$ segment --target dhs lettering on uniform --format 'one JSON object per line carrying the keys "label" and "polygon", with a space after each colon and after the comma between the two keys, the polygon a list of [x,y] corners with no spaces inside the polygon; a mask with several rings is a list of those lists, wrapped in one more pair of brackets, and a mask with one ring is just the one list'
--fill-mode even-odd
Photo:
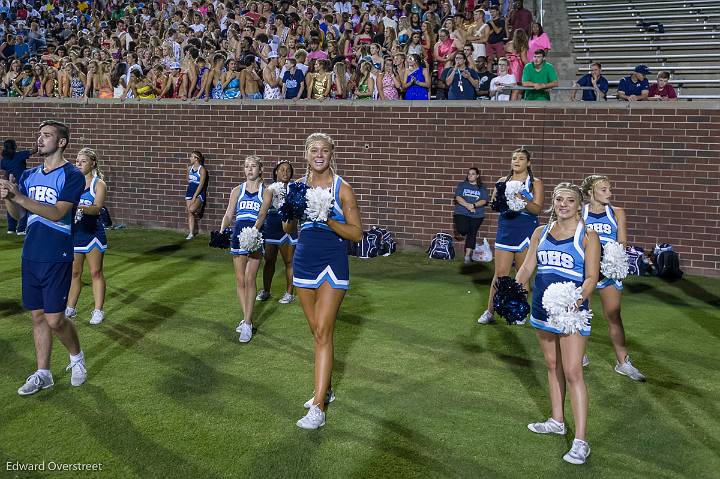
{"label": "dhs lettering on uniform", "polygon": [[31,186],[28,191],[28,196],[36,201],[53,205],[57,203],[58,192],[54,189],[50,187],[46,186],[39,185],[37,186]]}
{"label": "dhs lettering on uniform", "polygon": [[537,252],[538,260],[543,266],[551,266],[560,267],[566,269],[574,269],[574,260],[572,255],[570,254],[559,251],[547,250],[542,250]]}
{"label": "dhs lettering on uniform", "polygon": [[261,205],[261,204],[255,201],[248,201],[244,200],[238,202],[238,209],[241,210],[249,210],[260,211]]}
{"label": "dhs lettering on uniform", "polygon": [[606,223],[595,223],[587,225],[587,228],[595,231],[599,234],[610,235],[612,232],[612,226]]}

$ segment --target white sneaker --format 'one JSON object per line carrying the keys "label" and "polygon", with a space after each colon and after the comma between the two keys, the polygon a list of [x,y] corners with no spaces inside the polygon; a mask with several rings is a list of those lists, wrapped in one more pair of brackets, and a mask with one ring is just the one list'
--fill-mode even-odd
{"label": "white sneaker", "polygon": [[240,325],[240,333],[239,342],[244,343],[246,343],[250,341],[252,337],[252,325],[247,324],[243,321]]}
{"label": "white sneaker", "polygon": [[588,367],[590,363],[589,360],[588,356],[585,353],[582,358],[582,366],[584,367]]}
{"label": "white sneaker", "polygon": [[25,384],[18,389],[18,394],[22,396],[31,395],[43,389],[51,388],[54,384],[53,379],[51,375],[47,375],[47,376],[36,371],[27,378]]}
{"label": "white sneaker", "polygon": [[309,409],[306,415],[296,422],[297,426],[304,429],[312,430],[317,429],[325,425],[325,413],[318,406],[314,405]]}
{"label": "white sneaker", "polygon": [[477,321],[478,324],[490,324],[495,323],[494,314],[486,310]]}
{"label": "white sneaker", "polygon": [[288,304],[294,301],[295,300],[295,296],[289,293],[285,292],[281,299],[277,301],[279,302],[277,303],[284,304]]}
{"label": "white sneaker", "polygon": [[66,371],[71,370],[71,385],[76,387],[82,385],[86,381],[87,377],[87,371],[85,366],[84,359],[75,362],[71,362],[66,368]]}
{"label": "white sneaker", "polygon": [[270,292],[263,289],[262,289],[257,293],[256,300],[259,301],[265,301],[270,298],[271,295]]}
{"label": "white sneaker", "polygon": [[636,368],[632,364],[629,355],[625,357],[625,362],[621,364],[616,362],[615,371],[618,373],[629,377],[633,380],[642,382],[646,380],[646,377]]}
{"label": "white sneaker", "polygon": [[189,233],[186,238],[186,240],[191,240],[193,239],[195,235],[193,233]]}
{"label": "white sneaker", "polygon": [[96,309],[94,310],[93,311],[92,316],[89,322],[89,324],[93,325],[97,325],[103,322],[104,318],[104,312],[105,311]]}
{"label": "white sneaker", "polygon": [[75,318],[77,315],[77,311],[75,308],[67,306],[65,312],[65,316],[70,319]]}
{"label": "white sneaker", "polygon": [[591,451],[589,446],[587,442],[578,439],[574,439],[571,449],[562,457],[566,462],[577,465],[584,464],[589,456]]}
{"label": "white sneaker", "polygon": [[24,236],[26,235],[26,231],[22,231],[15,233],[19,236]]}
{"label": "white sneaker", "polygon": [[7,233],[8,235],[12,235],[15,234],[15,231],[12,231],[8,230]]}
{"label": "white sneaker", "polygon": [[533,432],[540,434],[553,434],[566,435],[566,429],[564,424],[557,421],[550,417],[548,420],[544,422],[532,423],[527,425],[528,429]]}
{"label": "white sneaker", "polygon": [[525,318],[520,321],[516,321],[511,325],[516,325],[521,326],[526,324],[527,319]]}
{"label": "white sneaker", "polygon": [[470,256],[466,256],[465,258],[464,256],[464,263],[465,265],[472,264],[472,258]]}
{"label": "white sneaker", "polygon": [[[334,401],[336,398],[332,389],[328,389],[325,400],[325,405],[327,405]],[[304,408],[309,409],[313,406],[314,400],[314,396],[304,403]]]}

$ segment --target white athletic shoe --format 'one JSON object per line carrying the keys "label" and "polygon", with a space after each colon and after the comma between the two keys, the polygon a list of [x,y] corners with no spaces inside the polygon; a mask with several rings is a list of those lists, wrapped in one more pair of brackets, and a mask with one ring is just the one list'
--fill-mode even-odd
{"label": "white athletic shoe", "polygon": [[[334,401],[336,398],[332,389],[328,389],[325,400],[325,405],[327,405]],[[304,408],[309,409],[313,406],[314,400],[314,396],[304,403]]]}
{"label": "white athletic shoe", "polygon": [[552,418],[550,418],[544,422],[532,423],[528,424],[527,426],[530,431],[540,434],[554,434],[565,435],[566,431],[565,424],[557,421]]}
{"label": "white athletic shoe", "polygon": [[263,289],[262,289],[257,293],[256,300],[259,301],[265,301],[270,298],[271,295],[270,292]]}
{"label": "white athletic shoe", "polygon": [[186,238],[186,240],[191,240],[193,239],[195,235],[193,233],[189,233]]}
{"label": "white athletic shoe", "polygon": [[464,263],[465,265],[472,264],[473,262],[471,257],[469,256],[465,256],[464,259]]}
{"label": "white athletic shoe", "polygon": [[317,429],[325,425],[325,413],[318,406],[314,405],[309,409],[306,415],[296,422],[297,426],[304,429],[312,430]]}
{"label": "white athletic shoe", "polygon": [[65,316],[70,319],[75,318],[77,315],[77,311],[75,308],[67,306],[65,312]]}
{"label": "white athletic shoe", "polygon": [[587,442],[579,439],[574,439],[571,449],[562,457],[566,462],[577,465],[584,464],[589,456],[591,451],[589,446]]}
{"label": "white athletic shoe", "polygon": [[82,385],[86,381],[87,377],[87,371],[85,366],[84,359],[75,362],[71,362],[66,368],[66,371],[71,370],[71,385],[76,387]]}
{"label": "white athletic shoe", "polygon": [[16,233],[17,232],[13,231],[8,230],[7,233],[8,235],[12,235]]}
{"label": "white athletic shoe", "polygon": [[629,377],[633,380],[642,382],[646,380],[646,377],[636,368],[632,364],[629,355],[625,357],[625,362],[621,364],[616,361],[615,371],[618,373]]}
{"label": "white athletic shoe", "polygon": [[248,324],[243,321],[240,325],[240,333],[239,342],[244,343],[246,343],[250,341],[252,337],[252,326]]}
{"label": "white athletic shoe", "polygon": [[16,235],[20,236],[24,236],[26,235],[26,231],[21,231],[16,233],[18,234]]}
{"label": "white athletic shoe", "polygon": [[486,310],[477,321],[478,324],[490,324],[495,323],[494,314]]}
{"label": "white athletic shoe", "polygon": [[44,375],[36,371],[27,378],[25,384],[18,389],[18,394],[22,396],[30,395],[34,394],[42,389],[46,389],[52,387],[54,384],[52,375]]}
{"label": "white athletic shoe", "polygon": [[588,356],[585,353],[582,358],[582,366],[584,367],[588,367],[590,363],[589,360]]}
{"label": "white athletic shoe", "polygon": [[93,311],[92,316],[89,322],[89,324],[93,325],[97,325],[103,322],[104,318],[104,312],[105,311],[96,309],[94,310]]}
{"label": "white athletic shoe", "polygon": [[511,324],[514,325],[521,326],[526,324],[527,319],[525,318],[520,321],[516,321],[513,323]]}
{"label": "white athletic shoe", "polygon": [[294,301],[295,300],[295,296],[289,293],[285,292],[281,299],[277,301],[279,302],[277,303],[284,304],[288,304]]}

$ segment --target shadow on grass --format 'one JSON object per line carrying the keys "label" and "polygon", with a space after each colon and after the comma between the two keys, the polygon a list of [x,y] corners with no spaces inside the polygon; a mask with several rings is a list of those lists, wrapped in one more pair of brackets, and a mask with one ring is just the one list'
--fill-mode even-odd
{"label": "shadow on grass", "polygon": [[[73,399],[61,403],[73,417],[87,425],[87,430],[124,465],[129,468],[140,477],[166,477],[170,474],[174,474],[178,477],[189,477],[213,479],[220,477],[209,470],[188,461],[187,458],[173,452],[163,444],[152,440],[139,430],[132,419],[100,388],[87,382],[81,389],[81,394],[73,394]],[[148,460],[151,454],[153,460]]]}
{"label": "shadow on grass", "polygon": [[24,309],[22,305],[20,300],[4,299],[0,301],[0,318],[6,318],[10,316],[16,315],[24,312]]}
{"label": "shadow on grass", "polygon": [[670,283],[674,287],[679,289],[684,294],[709,305],[716,308],[720,308],[720,295],[711,292],[704,288],[695,280],[682,279],[681,280]]}

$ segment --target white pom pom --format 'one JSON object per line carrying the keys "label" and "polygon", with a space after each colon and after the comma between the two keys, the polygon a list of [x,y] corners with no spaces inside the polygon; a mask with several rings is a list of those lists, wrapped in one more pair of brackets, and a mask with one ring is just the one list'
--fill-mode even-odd
{"label": "white pom pom", "polygon": [[260,250],[263,244],[263,237],[259,230],[254,227],[243,227],[238,237],[239,245],[240,249],[245,250],[250,252],[254,252]]}
{"label": "white pom pom", "polygon": [[525,185],[519,181],[507,181],[506,186],[505,194],[507,199],[508,207],[513,211],[520,211],[524,209],[527,205],[527,201],[523,198],[517,196],[521,191],[525,189]]}
{"label": "white pom pom", "polygon": [[572,334],[588,327],[592,314],[591,310],[578,310],[577,306],[577,302],[581,297],[582,288],[577,287],[573,282],[563,282],[561,283],[554,283],[547,287],[542,299],[542,304],[548,315],[548,324],[564,334]]}
{"label": "white pom pom", "polygon": [[603,246],[603,255],[600,267],[602,274],[606,277],[615,280],[622,280],[628,275],[629,267],[628,258],[623,248],[618,242],[610,241]]}
{"label": "white pom pom", "polygon": [[322,222],[326,222],[333,206],[334,200],[331,192],[327,189],[319,187],[315,187],[313,188],[308,188],[306,193],[307,205],[305,213],[308,219],[312,221]]}
{"label": "white pom pom", "polygon": [[277,209],[281,208],[285,201],[286,192],[287,192],[285,183],[279,182],[273,182],[268,188],[272,193],[272,204],[273,208]]}

